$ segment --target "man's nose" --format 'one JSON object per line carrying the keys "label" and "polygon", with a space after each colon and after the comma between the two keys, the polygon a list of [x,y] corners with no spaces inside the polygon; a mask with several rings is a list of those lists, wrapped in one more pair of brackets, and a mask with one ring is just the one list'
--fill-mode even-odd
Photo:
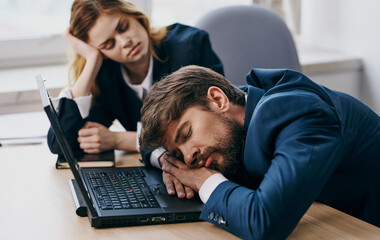
{"label": "man's nose", "polygon": [[188,145],[184,145],[182,148],[183,157],[184,161],[187,165],[190,165],[196,158],[197,154],[200,152],[198,148]]}

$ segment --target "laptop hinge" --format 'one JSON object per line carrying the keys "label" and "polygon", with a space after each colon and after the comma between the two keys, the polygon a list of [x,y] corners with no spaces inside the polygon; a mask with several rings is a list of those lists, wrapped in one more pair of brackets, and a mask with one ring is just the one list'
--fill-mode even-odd
{"label": "laptop hinge", "polygon": [[70,190],[73,200],[75,208],[75,211],[77,215],[83,217],[87,216],[87,206],[82,196],[76,181],[75,179],[70,179],[68,182]]}

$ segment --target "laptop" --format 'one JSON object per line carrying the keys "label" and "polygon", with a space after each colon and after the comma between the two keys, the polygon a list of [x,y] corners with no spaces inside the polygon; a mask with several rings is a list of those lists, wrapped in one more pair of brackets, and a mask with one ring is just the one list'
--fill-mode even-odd
{"label": "laptop", "polygon": [[190,199],[180,199],[176,196],[169,196],[162,180],[162,171],[156,168],[144,167],[131,167],[121,168],[111,167],[81,168],[78,163],[72,150],[69,145],[59,121],[57,114],[47,91],[41,75],[37,75],[36,79],[43,107],[46,113],[64,156],[68,162],[76,182],[81,196],[87,208],[87,215],[90,221],[92,227],[100,228],[109,227],[142,225],[187,222],[198,221],[203,205],[199,198]]}

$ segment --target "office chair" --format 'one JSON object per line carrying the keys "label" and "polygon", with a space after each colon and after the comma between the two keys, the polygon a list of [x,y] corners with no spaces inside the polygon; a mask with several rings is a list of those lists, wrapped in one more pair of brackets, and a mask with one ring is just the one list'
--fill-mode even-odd
{"label": "office chair", "polygon": [[246,74],[253,68],[286,68],[301,71],[301,67],[298,59],[297,52],[292,36],[283,20],[277,14],[270,10],[256,5],[230,6],[214,10],[207,14],[198,21],[195,26],[205,30],[209,33],[213,49],[221,59],[223,64],[226,78],[236,85],[246,85]]}

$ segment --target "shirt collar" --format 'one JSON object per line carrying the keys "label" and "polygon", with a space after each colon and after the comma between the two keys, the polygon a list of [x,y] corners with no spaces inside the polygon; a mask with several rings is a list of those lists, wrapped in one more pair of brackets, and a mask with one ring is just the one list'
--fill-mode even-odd
{"label": "shirt collar", "polygon": [[127,85],[134,91],[140,100],[144,99],[143,98],[143,93],[145,88],[146,92],[151,88],[153,80],[153,74],[152,76],[153,68],[153,58],[151,55],[149,65],[148,72],[145,78],[142,82],[141,84],[132,84],[129,76],[127,72],[127,71],[123,65],[119,65],[121,66],[121,70],[122,76]]}

